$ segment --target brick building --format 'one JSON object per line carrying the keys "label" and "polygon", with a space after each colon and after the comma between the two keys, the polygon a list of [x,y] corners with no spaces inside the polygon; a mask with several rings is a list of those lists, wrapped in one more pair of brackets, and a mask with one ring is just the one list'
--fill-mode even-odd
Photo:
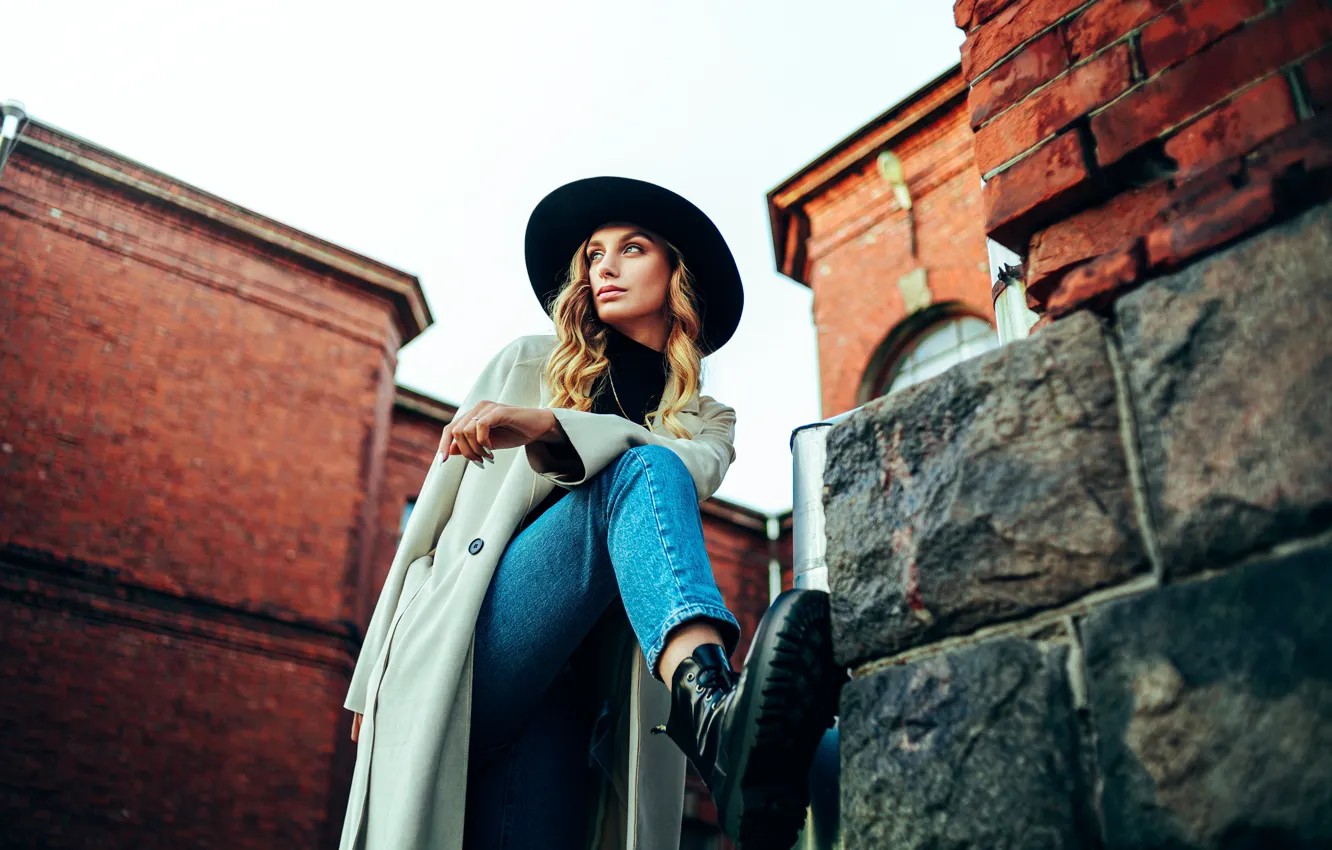
{"label": "brick building", "polygon": [[[453,407],[394,385],[398,349],[430,326],[430,314],[417,279],[239,207],[60,131],[32,122],[0,175],[0,669],[0,843],[7,847],[335,847],[354,753],[342,700],[358,648],[405,517]],[[750,635],[768,602],[770,561],[790,566],[789,517],[774,519],[712,499],[702,507],[708,545],[723,593]],[[688,832],[700,842],[714,840],[705,799],[692,796]]]}
{"label": "brick building", "polygon": [[824,416],[831,416],[930,376],[997,344],[979,173],[975,164],[973,137],[968,118],[966,80],[955,66],[818,157],[769,193],[768,202],[777,267],[782,273],[813,290]]}
{"label": "brick building", "polygon": [[1332,847],[1332,456],[1332,353],[1332,5],[1322,0],[960,0],[955,4],[978,168],[984,173],[984,232],[1023,257],[1029,303],[1042,315],[1033,334],[899,393],[873,401],[829,432],[825,502],[835,650],[855,674],[841,701],[841,813],[846,848],[954,847],[1227,848]]}

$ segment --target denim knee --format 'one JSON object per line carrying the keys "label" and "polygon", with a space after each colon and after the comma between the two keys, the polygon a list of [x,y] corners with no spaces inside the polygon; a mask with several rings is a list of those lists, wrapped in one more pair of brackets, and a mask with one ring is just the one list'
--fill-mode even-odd
{"label": "denim knee", "polygon": [[650,467],[654,472],[659,471],[675,476],[681,476],[692,481],[689,471],[680,456],[667,447],[649,444],[632,447],[624,452],[617,460],[617,465],[628,463],[640,462]]}
{"label": "denim knee", "polygon": [[612,486],[612,482],[620,486],[632,485],[636,482],[651,483],[661,497],[673,499],[678,496],[689,504],[697,504],[696,491],[692,476],[680,456],[665,446],[651,445],[642,445],[629,448],[602,471],[603,481],[606,486]]}
{"label": "denim knee", "polygon": [[688,494],[690,504],[696,503],[692,476],[682,459],[673,451],[663,446],[653,445],[642,445],[630,447],[588,480],[590,486],[571,489],[571,494],[579,493],[595,502],[608,499],[621,488],[656,482],[658,491],[665,497],[673,497],[676,490]]}

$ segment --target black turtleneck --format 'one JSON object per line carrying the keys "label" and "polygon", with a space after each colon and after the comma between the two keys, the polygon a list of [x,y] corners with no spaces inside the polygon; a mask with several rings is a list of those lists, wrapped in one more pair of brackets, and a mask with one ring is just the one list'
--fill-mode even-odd
{"label": "black turtleneck", "polygon": [[645,424],[646,416],[657,408],[664,390],[669,364],[664,352],[659,352],[608,326],[605,354],[609,362],[609,381],[605,373],[598,381],[592,407],[593,412],[625,416],[638,424]]}
{"label": "black turtleneck", "polygon": [[[664,352],[658,352],[607,325],[606,356],[609,362],[608,372],[614,382],[614,392],[606,373],[599,378],[594,388],[591,412],[621,416],[641,425],[646,425],[646,416],[656,410],[664,391],[669,364]],[[569,492],[561,487],[555,487],[544,500],[532,509],[517,531],[524,529]]]}

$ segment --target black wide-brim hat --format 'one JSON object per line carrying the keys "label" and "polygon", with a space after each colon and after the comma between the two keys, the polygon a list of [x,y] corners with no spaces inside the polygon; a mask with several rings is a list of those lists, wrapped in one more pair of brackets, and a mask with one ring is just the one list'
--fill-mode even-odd
{"label": "black wide-brim hat", "polygon": [[611,222],[631,223],[654,232],[676,247],[693,277],[696,303],[701,319],[700,349],[708,355],[729,341],[738,326],[743,308],[743,284],[734,257],[716,225],[697,206],[674,192],[648,182],[623,177],[603,176],[578,180],[555,189],[537,204],[529,219],[524,240],[527,272],[536,295],[544,310],[566,280],[570,264],[577,250],[597,229]]}

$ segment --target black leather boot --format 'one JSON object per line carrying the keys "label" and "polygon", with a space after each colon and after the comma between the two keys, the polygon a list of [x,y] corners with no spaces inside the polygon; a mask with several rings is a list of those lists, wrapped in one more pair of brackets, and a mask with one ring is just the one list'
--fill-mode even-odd
{"label": "black leather boot", "polygon": [[717,806],[722,828],[744,850],[790,850],[803,823],[809,799],[808,773],[816,746],[835,717],[839,688],[847,680],[846,671],[833,663],[827,594],[821,591],[793,590],[779,595],[760,623],[741,672],[733,671],[721,645],[701,645],[677,667],[672,680],[672,705],[667,724],[652,731],[666,733],[688,757],[707,784]]}

